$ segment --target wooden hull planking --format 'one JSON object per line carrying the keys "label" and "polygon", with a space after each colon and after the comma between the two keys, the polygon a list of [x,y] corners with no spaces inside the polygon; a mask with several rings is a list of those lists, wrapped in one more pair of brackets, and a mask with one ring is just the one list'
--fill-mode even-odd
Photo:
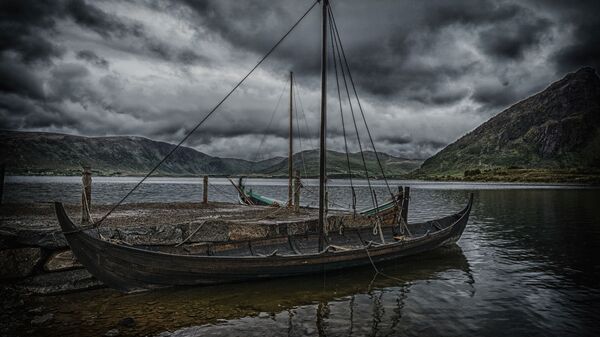
{"label": "wooden hull planking", "polygon": [[[375,241],[377,237],[367,231],[349,232],[342,234],[332,233],[330,241],[343,240],[354,242],[354,248],[346,250],[326,249],[321,253],[310,247],[317,235],[302,235],[279,238],[279,245],[287,243],[291,248],[288,254],[260,254],[255,251],[269,252],[269,247],[276,248],[277,244],[269,246],[270,242],[278,242],[277,238],[218,244],[198,255],[191,255],[167,253],[114,243],[96,238],[89,232],[79,230],[68,217],[61,203],[55,203],[55,208],[60,225],[69,244],[79,262],[83,264],[91,274],[110,287],[126,292],[142,289],[182,285],[203,285],[300,275],[367,265],[371,263],[369,257],[376,263],[395,259],[431,250],[444,245],[455,243],[460,237],[468,221],[473,199],[471,195],[468,205],[459,213],[429,222],[415,225],[415,228],[422,228],[421,234],[409,239],[382,244],[366,243]],[[240,247],[251,247],[245,256],[226,255],[240,251]],[[386,236],[391,239],[391,228],[387,228]],[[352,240],[342,236],[352,236]],[[307,241],[309,245],[300,245]]]}

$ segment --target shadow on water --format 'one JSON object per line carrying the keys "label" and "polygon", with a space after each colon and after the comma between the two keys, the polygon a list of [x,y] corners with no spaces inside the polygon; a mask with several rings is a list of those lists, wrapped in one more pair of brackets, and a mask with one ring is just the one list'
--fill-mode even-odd
{"label": "shadow on water", "polygon": [[[474,291],[468,262],[459,246],[452,246],[394,263],[387,263],[379,266],[385,275],[376,275],[372,267],[355,268],[342,272],[327,272],[317,275],[214,286],[176,288],[133,294],[121,294],[108,289],[58,296],[36,298],[30,305],[42,305],[46,311],[56,314],[52,324],[41,329],[26,331],[41,336],[100,335],[113,328],[118,328],[122,335],[152,335],[171,330],[176,336],[221,335],[267,336],[274,335],[348,335],[353,331],[359,335],[397,331],[403,313],[404,301],[410,294],[411,287],[414,283],[423,282],[449,277],[448,272],[459,282],[467,293]],[[132,318],[135,323],[128,328],[119,323],[126,318]]]}

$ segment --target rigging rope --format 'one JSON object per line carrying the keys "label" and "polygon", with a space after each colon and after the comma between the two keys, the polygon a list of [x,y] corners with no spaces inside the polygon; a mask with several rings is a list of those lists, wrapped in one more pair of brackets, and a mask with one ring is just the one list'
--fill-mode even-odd
{"label": "rigging rope", "polygon": [[118,207],[149,177],[194,133],[231,95],[274,51],[283,41],[299,24],[316,5],[319,1],[315,1],[304,13],[291,27],[273,46],[239,82],[216,104],[211,111],[194,126],[176,146],[171,149],[164,158],[149,171],[130,191],[105,214],[98,222],[94,223],[94,227],[98,226]]}
{"label": "rigging rope", "polygon": [[[298,108],[298,106],[296,98],[297,95],[293,95],[293,101],[295,110],[296,126],[298,134],[298,140],[300,149],[300,153],[302,164],[302,165],[304,172],[304,177],[307,177],[307,172],[305,163],[304,152],[302,144],[302,135],[300,127]],[[292,83],[296,84],[296,82],[294,78]],[[294,91],[296,91],[295,89],[294,87]]]}
{"label": "rigging rope", "polygon": [[364,113],[351,72],[341,40],[336,22],[332,11],[331,6],[328,6],[328,10],[331,22],[335,33],[339,44],[344,61],[353,90],[361,115],[367,131],[375,156],[383,177],[388,191],[395,201],[394,195],[390,187],[382,165],[377,151],[369,128]]}
{"label": "rigging rope", "polygon": [[[347,82],[345,72],[343,67],[340,67],[341,71],[345,89],[348,101],[355,130],[360,152],[364,170],[369,190],[371,197],[372,204],[374,208],[376,207],[372,192],[373,190],[370,181],[368,170],[365,159],[359,132],[355,116],[353,105],[351,100]],[[331,24],[330,26],[330,33],[332,36],[332,40],[334,40],[336,48],[333,50],[334,60],[334,65],[336,61],[336,56],[341,65],[340,46],[341,42],[333,34],[333,29]],[[332,18],[331,12],[329,11],[328,15]]]}
{"label": "rigging rope", "polygon": [[279,96],[278,100],[272,113],[268,124],[264,132],[263,136],[254,156],[254,161],[256,162],[260,153],[260,151],[266,139],[268,131],[269,131],[280,103],[283,95],[287,86],[288,80],[286,80],[283,87],[280,95]]}
{"label": "rigging rope", "polygon": [[[314,143],[311,134],[308,124],[301,97],[300,93],[300,89],[296,84],[294,87],[295,92],[295,96],[299,99],[298,100],[300,107],[300,111],[301,111],[305,126],[306,130],[306,133],[312,149],[315,149]],[[295,79],[294,78],[294,83],[297,83]]]}
{"label": "rigging rope", "polygon": [[234,203],[238,203],[240,202],[225,191],[216,185],[209,182],[208,181],[208,186],[213,188],[213,189],[217,191],[217,193],[234,202]]}
{"label": "rigging rope", "polygon": [[336,85],[342,125],[343,134],[345,150],[345,155],[346,155],[350,185],[352,197],[352,203],[353,215],[356,216],[356,201],[355,192],[353,184],[351,167],[350,162],[348,147],[346,134],[344,116],[343,111],[339,80],[338,75],[337,64],[335,56],[335,52],[333,34],[331,30],[331,24],[330,26],[331,43],[332,47],[334,64],[334,70],[336,81]]}

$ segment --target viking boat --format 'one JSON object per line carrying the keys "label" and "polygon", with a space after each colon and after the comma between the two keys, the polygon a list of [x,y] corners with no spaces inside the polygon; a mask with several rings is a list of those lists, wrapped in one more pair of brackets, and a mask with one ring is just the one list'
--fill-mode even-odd
{"label": "viking boat", "polygon": [[[292,27],[258,63],[183,139],[163,160],[159,163],[118,203],[106,214],[94,224],[86,226],[76,226],[69,218],[62,203],[56,201],[54,205],[60,227],[77,260],[86,267],[91,274],[108,286],[126,292],[131,291],[181,285],[204,285],[291,276],[369,265],[398,259],[455,243],[461,236],[468,221],[473,202],[473,194],[465,207],[457,213],[426,222],[407,224],[396,213],[391,224],[384,223],[377,216],[367,220],[374,221],[377,231],[372,226],[351,228],[327,232],[325,225],[335,216],[348,220],[356,216],[350,213],[345,216],[328,214],[326,206],[326,142],[327,37],[328,29],[332,37],[332,49],[337,34],[336,47],[339,59],[341,43],[331,8],[327,0],[315,2]],[[135,246],[105,239],[94,229],[166,160],[229,96],[262,62],[319,2],[322,7],[320,140],[319,157],[319,208],[316,228],[299,234],[283,234],[275,237],[204,244],[193,250],[162,250],[155,246]],[[376,196],[372,194],[377,212]]]}

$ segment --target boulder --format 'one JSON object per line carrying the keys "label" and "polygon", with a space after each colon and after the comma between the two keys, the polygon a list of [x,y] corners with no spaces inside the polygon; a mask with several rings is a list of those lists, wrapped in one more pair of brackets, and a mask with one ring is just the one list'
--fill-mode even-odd
{"label": "boulder", "polygon": [[31,320],[31,324],[34,325],[39,325],[47,323],[51,321],[54,317],[55,316],[51,313],[47,313],[47,314],[36,316]]}
{"label": "boulder", "polygon": [[39,248],[17,248],[15,249],[8,249],[0,251],[0,279],[6,279],[21,278],[30,275],[41,262],[42,256],[42,250]]}
{"label": "boulder", "polygon": [[103,335],[106,337],[115,337],[120,335],[120,331],[117,329],[112,329],[108,331]]}
{"label": "boulder", "polygon": [[76,259],[71,250],[70,250],[53,253],[44,265],[44,270],[49,272],[53,272],[79,268],[83,267]]}
{"label": "boulder", "polygon": [[2,224],[0,228],[0,249],[12,248],[26,246],[36,246],[52,250],[61,249],[68,247],[67,241],[62,233],[55,228],[46,226],[24,226],[17,221],[10,221]]}
{"label": "boulder", "polygon": [[31,292],[36,294],[45,295],[57,294],[92,289],[103,287],[103,284],[92,276],[86,269],[73,269],[75,270],[62,271],[42,274],[26,278],[16,284],[16,287],[21,290]]}

